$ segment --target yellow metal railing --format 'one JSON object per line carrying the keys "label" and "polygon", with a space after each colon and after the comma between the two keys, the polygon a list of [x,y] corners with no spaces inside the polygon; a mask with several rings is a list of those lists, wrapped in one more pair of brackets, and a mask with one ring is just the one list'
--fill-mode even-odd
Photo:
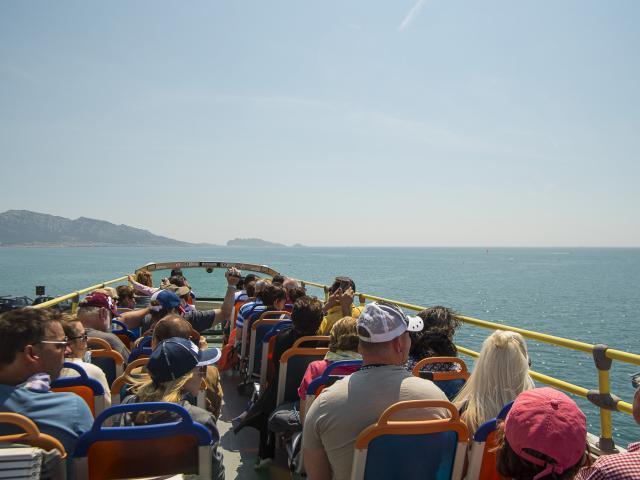
{"label": "yellow metal railing", "polygon": [[[612,438],[612,424],[611,411],[617,411],[632,415],[632,405],[621,400],[611,393],[610,378],[609,372],[613,360],[635,365],[640,365],[640,355],[609,348],[604,345],[595,345],[502,324],[482,320],[467,316],[459,315],[458,318],[464,323],[492,330],[505,330],[519,333],[526,338],[592,355],[598,372],[598,390],[594,391],[535,371],[530,372],[532,379],[567,392],[587,399],[599,408],[600,414],[600,435],[599,448],[604,451],[611,451],[615,449]],[[111,284],[127,280],[125,275],[54,299],[36,306],[35,308],[45,308],[72,299],[72,311],[76,311],[80,296]],[[401,307],[409,310],[422,311],[425,307],[376,296],[360,293],[355,293],[361,305],[365,304],[367,300],[392,302]],[[328,295],[329,287],[323,284],[306,281],[302,281],[304,285],[322,288],[326,299]],[[478,357],[479,353],[462,346],[457,346],[460,353],[474,358]]]}
{"label": "yellow metal railing", "polygon": [[[610,376],[611,361],[614,360],[635,365],[640,365],[640,355],[609,348],[605,345],[595,345],[511,326],[478,319],[458,314],[458,319],[467,324],[492,330],[504,330],[516,332],[526,338],[585,353],[591,354],[598,371],[598,390],[592,390],[534,371],[529,372],[533,379],[580,397],[586,398],[598,408],[600,413],[600,433],[599,448],[603,451],[613,451],[615,448],[612,437],[612,411],[617,411],[632,415],[632,405],[621,400],[611,393]],[[376,296],[360,293],[355,293],[361,305],[365,304],[366,300],[391,302],[405,309],[416,311],[422,311],[425,307]],[[478,358],[479,353],[461,346],[456,346],[460,353],[474,358]],[[304,281],[305,284],[323,289],[326,300],[328,296],[329,287],[323,284]]]}
{"label": "yellow metal railing", "polygon": [[77,309],[80,295],[83,295],[112,284],[127,280],[128,276],[126,275],[112,280],[106,281],[100,284],[95,285],[68,294],[34,306],[34,308],[45,308],[50,307],[67,300],[72,300],[72,312],[75,313]]}

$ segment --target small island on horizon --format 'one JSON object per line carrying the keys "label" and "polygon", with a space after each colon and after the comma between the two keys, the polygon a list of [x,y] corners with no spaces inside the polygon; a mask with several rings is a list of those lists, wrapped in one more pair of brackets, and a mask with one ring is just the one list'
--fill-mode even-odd
{"label": "small island on horizon", "polygon": [[259,238],[235,238],[235,239],[227,241],[227,246],[232,247],[286,247],[286,245],[279,243],[267,241]]}

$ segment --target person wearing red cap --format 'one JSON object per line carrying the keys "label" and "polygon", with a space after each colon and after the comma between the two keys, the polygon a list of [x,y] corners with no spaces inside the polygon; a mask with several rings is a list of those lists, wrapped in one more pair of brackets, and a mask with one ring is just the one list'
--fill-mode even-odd
{"label": "person wearing red cap", "polygon": [[104,339],[111,345],[112,349],[118,352],[124,359],[128,358],[130,352],[124,344],[115,334],[111,333],[111,318],[117,314],[117,308],[110,297],[104,293],[96,291],[86,296],[79,305],[77,316],[78,320],[84,325],[86,334],[90,337],[96,337]]}
{"label": "person wearing red cap", "polygon": [[[640,442],[636,442],[628,445],[626,453],[607,455],[600,456],[592,466],[581,469],[575,478],[578,480],[613,480],[640,479]],[[633,415],[636,422],[640,425],[640,388],[638,388],[635,393],[633,404]]]}
{"label": "person wearing red cap", "polygon": [[504,434],[497,451],[497,470],[502,476],[513,479],[551,480],[572,479],[587,459],[587,438],[586,417],[574,401],[562,392],[548,387],[544,387],[522,392],[515,400],[502,426]]}

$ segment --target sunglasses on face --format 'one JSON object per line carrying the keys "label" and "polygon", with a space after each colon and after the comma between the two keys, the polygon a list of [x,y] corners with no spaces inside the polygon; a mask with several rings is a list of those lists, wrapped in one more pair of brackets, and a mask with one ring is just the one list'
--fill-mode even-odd
{"label": "sunglasses on face", "polygon": [[88,336],[85,332],[84,334],[77,336],[72,337],[68,337],[69,342],[70,341],[77,340],[87,341],[88,340]]}

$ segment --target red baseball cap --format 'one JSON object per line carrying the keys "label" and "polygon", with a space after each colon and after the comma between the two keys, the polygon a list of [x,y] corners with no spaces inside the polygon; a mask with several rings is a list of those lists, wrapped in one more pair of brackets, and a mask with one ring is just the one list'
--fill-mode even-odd
{"label": "red baseball cap", "polygon": [[[543,471],[534,477],[534,480],[545,476],[553,472],[560,474],[577,464],[585,452],[587,431],[585,415],[573,400],[563,393],[552,388],[546,387],[523,392],[516,398],[512,407],[505,420],[504,430],[506,440],[517,455],[533,464],[545,467]],[[525,449],[536,451],[554,460],[549,462],[531,455]]]}
{"label": "red baseball cap", "polygon": [[113,315],[117,315],[117,307],[113,302],[110,296],[100,292],[93,292],[85,297],[84,301],[82,302],[81,306],[88,306],[99,307],[104,308],[111,312]]}

